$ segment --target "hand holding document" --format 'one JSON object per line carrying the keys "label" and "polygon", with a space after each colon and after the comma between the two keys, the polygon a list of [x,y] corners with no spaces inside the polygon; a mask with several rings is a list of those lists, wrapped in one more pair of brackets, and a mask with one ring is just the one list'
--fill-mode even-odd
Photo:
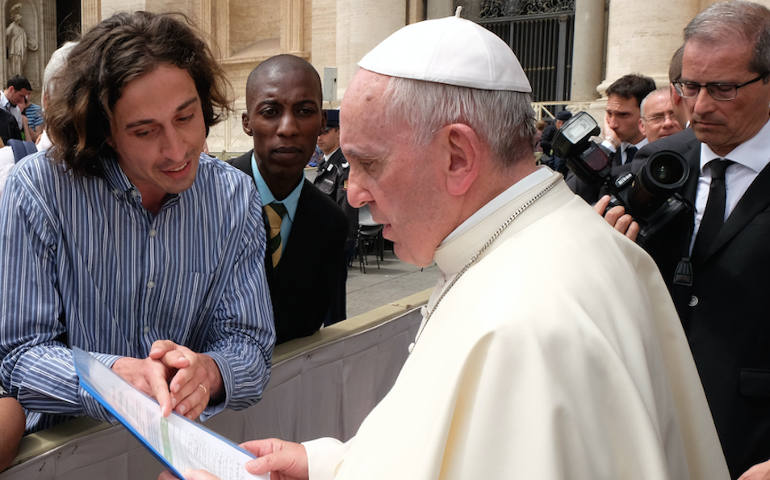
{"label": "hand holding document", "polygon": [[204,427],[175,413],[162,417],[159,404],[153,399],[136,389],[85,351],[74,348],[73,353],[75,365],[82,387],[97,399],[109,411],[163,463],[179,478],[183,478],[181,472],[200,469],[208,471],[222,479],[268,479],[268,475],[254,476],[245,471],[245,464],[254,458],[252,454]]}

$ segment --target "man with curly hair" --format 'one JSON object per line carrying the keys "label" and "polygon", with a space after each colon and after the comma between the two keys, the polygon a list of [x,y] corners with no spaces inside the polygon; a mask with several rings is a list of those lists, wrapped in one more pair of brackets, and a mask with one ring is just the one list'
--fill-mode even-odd
{"label": "man with curly hair", "polygon": [[98,402],[79,386],[70,349],[75,346],[90,352],[137,388],[157,399],[165,416],[173,410],[190,418],[207,418],[225,408],[245,408],[258,400],[267,382],[275,334],[263,262],[265,239],[259,198],[249,179],[227,165],[201,153],[208,131],[227,107],[224,76],[206,45],[187,23],[173,16],[140,12],[117,14],[97,25],[71,50],[66,67],[55,77],[56,89],[47,106],[47,130],[54,147],[22,160],[10,176],[0,204],[0,377],[4,389],[15,396],[27,411],[27,431],[45,428],[67,416],[88,415],[98,419],[110,418]]}

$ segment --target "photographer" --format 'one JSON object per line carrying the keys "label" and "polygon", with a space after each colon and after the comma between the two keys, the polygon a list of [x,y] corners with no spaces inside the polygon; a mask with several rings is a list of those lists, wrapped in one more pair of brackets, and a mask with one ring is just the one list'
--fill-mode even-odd
{"label": "photographer", "polygon": [[[692,111],[691,128],[647,146],[636,155],[641,166],[648,157],[669,148],[685,157],[690,175],[680,194],[694,206],[656,235],[645,247],[658,264],[676,305],[695,360],[733,479],[765,478],[770,472],[770,359],[766,352],[770,335],[770,305],[764,300],[770,287],[770,250],[766,241],[770,236],[770,131],[767,106],[770,102],[770,9],[748,1],[717,3],[696,16],[686,27],[681,79],[673,85]],[[605,218],[620,231],[631,224],[628,216],[617,216],[618,209],[607,212]],[[597,206],[597,211],[608,200],[604,198]],[[633,238],[633,228],[624,231]]]}
{"label": "photographer", "polygon": [[[608,96],[605,118],[605,140],[602,144],[609,152],[613,167],[617,169],[622,166],[632,161],[636,152],[647,143],[647,139],[640,129],[641,105],[642,100],[651,92],[655,90],[655,83],[651,78],[636,74],[629,74],[618,79],[609,86],[606,92]],[[602,193],[595,185],[587,184],[571,172],[566,177],[567,184],[573,191],[590,204],[594,204]]]}

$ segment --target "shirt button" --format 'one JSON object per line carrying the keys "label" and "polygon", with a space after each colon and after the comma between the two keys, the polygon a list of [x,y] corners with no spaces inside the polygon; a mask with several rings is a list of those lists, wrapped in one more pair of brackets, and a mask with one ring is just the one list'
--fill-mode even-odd
{"label": "shirt button", "polygon": [[132,196],[135,198],[140,196],[140,192],[136,190],[133,190],[132,192]]}
{"label": "shirt button", "polygon": [[698,305],[699,301],[698,297],[694,295],[692,295],[688,303],[688,304],[690,307],[694,307]]}
{"label": "shirt button", "polygon": [[149,333],[150,329],[151,328],[147,325],[145,325],[143,330],[145,334],[148,333]]}
{"label": "shirt button", "polygon": [[153,288],[155,286],[155,282],[151,280],[147,282],[147,288]]}
{"label": "shirt button", "polygon": [[157,233],[158,232],[154,229],[151,229],[149,232],[149,236],[151,237],[155,237]]}

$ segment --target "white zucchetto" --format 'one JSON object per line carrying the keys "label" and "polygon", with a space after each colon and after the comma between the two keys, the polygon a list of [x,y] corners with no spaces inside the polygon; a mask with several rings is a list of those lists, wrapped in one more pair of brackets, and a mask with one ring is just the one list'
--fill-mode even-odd
{"label": "white zucchetto", "polygon": [[393,33],[362,58],[358,65],[364,69],[384,75],[487,90],[504,90],[531,93],[531,86],[518,60],[507,44],[490,31],[471,21],[454,16],[446,18],[424,21],[406,26]]}

